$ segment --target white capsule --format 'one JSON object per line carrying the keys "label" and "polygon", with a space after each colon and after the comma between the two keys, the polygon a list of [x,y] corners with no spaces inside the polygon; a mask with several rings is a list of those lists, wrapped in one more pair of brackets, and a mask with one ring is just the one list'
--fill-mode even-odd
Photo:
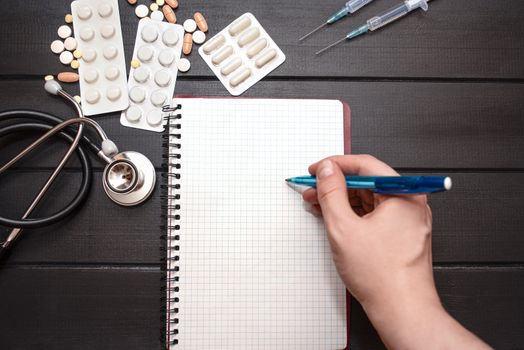
{"label": "white capsule", "polygon": [[61,53],[64,51],[64,43],[60,40],[56,40],[52,42],[50,48],[51,46],[51,51],[56,54],[60,54]]}
{"label": "white capsule", "polygon": [[61,26],[60,26],[57,32],[58,36],[63,39],[65,39],[71,36],[72,35],[72,31],[70,27],[67,25],[63,25]]}
{"label": "white capsule", "polygon": [[140,107],[136,106],[131,106],[126,112],[126,118],[129,122],[133,123],[139,120],[141,120],[140,119],[142,115],[142,111]]}
{"label": "white capsule", "polygon": [[235,87],[237,86],[251,76],[252,73],[250,68],[245,68],[242,70],[237,74],[232,77],[230,81],[230,85],[233,87]]}
{"label": "white capsule", "polygon": [[166,87],[170,84],[171,80],[171,74],[169,70],[163,69],[155,73],[154,79],[156,84],[161,87]]}
{"label": "white capsule", "polygon": [[172,29],[171,29],[164,31],[162,38],[163,41],[166,46],[175,46],[179,39],[177,32]]}
{"label": "white capsule", "polygon": [[232,46],[228,46],[230,45],[227,46],[223,48],[215,54],[212,58],[212,62],[214,65],[218,65],[233,54],[233,50]]}
{"label": "white capsule", "polygon": [[74,51],[77,47],[77,43],[76,39],[72,37],[69,37],[65,39],[64,44],[65,49],[69,51]]}
{"label": "white capsule", "polygon": [[238,56],[227,63],[221,70],[221,74],[225,76],[229,75],[230,74],[241,66],[242,62],[242,61]]}
{"label": "white capsule", "polygon": [[59,58],[60,62],[65,65],[69,65],[73,60],[74,58],[72,53],[68,51],[64,51],[60,54]]}
{"label": "white capsule", "polygon": [[260,32],[258,28],[254,27],[255,28],[251,28],[239,37],[238,42],[239,47],[243,47],[252,42],[260,36]]}
{"label": "white capsule", "polygon": [[225,43],[225,39],[223,35],[218,35],[206,43],[203,47],[203,49],[204,53],[209,55],[210,53],[219,48]]}
{"label": "white capsule", "polygon": [[267,46],[267,39],[263,38],[262,38],[258,40],[247,50],[247,55],[249,58],[253,58],[255,56]]}
{"label": "white capsule", "polygon": [[149,26],[145,26],[142,31],[141,36],[144,41],[150,43],[155,42],[158,37],[158,32],[156,27],[152,25],[147,25]]}
{"label": "white capsule", "polygon": [[271,49],[271,50],[264,52],[255,62],[255,66],[256,64],[257,68],[261,68],[271,61],[272,60],[277,56],[277,52],[275,49]]}
{"label": "white capsule", "polygon": [[188,19],[184,21],[183,26],[185,31],[189,33],[193,33],[196,30],[197,26],[196,22],[192,19]]}
{"label": "white capsule", "polygon": [[230,34],[230,35],[235,36],[242,32],[245,29],[251,25],[251,19],[246,16],[238,20],[230,26],[228,30]]}
{"label": "white capsule", "polygon": [[146,96],[146,92],[143,88],[139,87],[133,87],[129,92],[129,96],[132,102],[133,101],[135,103],[141,103],[145,100]]}

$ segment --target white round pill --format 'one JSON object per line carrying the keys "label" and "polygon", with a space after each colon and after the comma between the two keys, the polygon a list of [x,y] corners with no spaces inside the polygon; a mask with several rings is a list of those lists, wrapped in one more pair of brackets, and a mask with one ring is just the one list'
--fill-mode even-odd
{"label": "white round pill", "polygon": [[59,27],[57,32],[59,37],[63,39],[65,39],[71,36],[72,35],[72,31],[70,27],[67,25],[63,25]]}
{"label": "white round pill", "polygon": [[56,40],[52,42],[50,48],[51,46],[51,51],[56,54],[59,54],[64,51],[64,43],[60,40]]}
{"label": "white round pill", "polygon": [[150,99],[152,104],[155,106],[159,107],[163,106],[167,99],[167,95],[163,92],[159,90],[154,92],[153,92]]}
{"label": "white round pill", "polygon": [[105,68],[105,76],[107,79],[112,81],[118,78],[120,74],[119,68],[113,65],[111,65]]}
{"label": "white round pill", "polygon": [[118,52],[117,48],[114,46],[110,45],[105,48],[103,52],[104,57],[108,60],[112,60],[113,59],[117,56]]}
{"label": "white round pill", "polygon": [[89,41],[93,39],[95,35],[95,31],[90,27],[85,27],[80,30],[80,38],[85,41]]}
{"label": "white round pill", "polygon": [[166,46],[175,46],[179,39],[179,37],[176,31],[172,29],[167,29],[163,34],[162,40]]}
{"label": "white round pill", "polygon": [[119,99],[121,96],[121,90],[119,87],[113,86],[111,86],[107,88],[106,94],[107,98],[111,101],[115,101]]}
{"label": "white round pill", "polygon": [[155,75],[154,79],[156,84],[161,87],[165,87],[169,85],[171,81],[171,74],[169,70],[163,69],[155,73]]}
{"label": "white round pill", "polygon": [[139,87],[132,87],[134,88],[130,89],[129,94],[130,99],[135,103],[141,103],[145,100],[146,96],[146,92],[143,88]]}
{"label": "white round pill", "polygon": [[149,112],[147,116],[147,123],[151,126],[155,127],[160,125],[162,122],[162,112],[158,110],[153,110]]}
{"label": "white round pill", "polygon": [[110,24],[105,24],[101,27],[100,31],[103,38],[108,39],[112,38],[114,35],[116,31],[114,26]]}
{"label": "white round pill", "polygon": [[87,102],[91,104],[93,104],[97,103],[100,99],[100,94],[98,90],[94,89],[90,90],[88,90],[85,96]]}
{"label": "white round pill", "polygon": [[84,75],[84,80],[88,83],[93,83],[97,81],[99,77],[99,74],[97,70],[93,68],[90,68],[86,70],[85,71],[83,75]]}
{"label": "white round pill", "polygon": [[156,27],[151,25],[148,25],[144,27],[141,34],[142,39],[146,42],[152,43],[153,42],[158,38],[158,32]]}
{"label": "white round pill", "polygon": [[95,60],[97,56],[97,51],[91,48],[88,48],[83,52],[82,57],[83,60],[89,63]]}
{"label": "white round pill", "polygon": [[150,76],[150,72],[148,68],[143,66],[142,66],[133,71],[133,76],[136,82],[140,83],[144,83],[148,80]]}
{"label": "white round pill", "polygon": [[131,106],[126,112],[126,119],[130,122],[134,122],[138,121],[141,117],[142,115],[142,111],[140,107],[136,106]]}
{"label": "white round pill", "polygon": [[68,51],[64,51],[60,54],[59,58],[61,63],[65,65],[69,65],[73,60],[74,58],[72,53]]}
{"label": "white round pill", "polygon": [[148,62],[152,59],[154,54],[154,50],[153,47],[149,46],[143,46],[138,49],[137,54],[138,59],[142,62]]}
{"label": "white round pill", "polygon": [[195,31],[192,36],[193,42],[196,44],[203,44],[206,39],[206,34],[203,32],[199,30],[197,31]]}
{"label": "white round pill", "polygon": [[137,17],[142,18],[146,17],[149,13],[149,9],[146,5],[140,4],[142,5],[138,5],[135,10],[135,13]]}
{"label": "white round pill", "polygon": [[158,57],[158,59],[159,63],[163,66],[168,67],[172,64],[175,59],[175,55],[172,49],[165,49],[161,51]]}
{"label": "white round pill", "polygon": [[76,39],[72,37],[69,37],[65,39],[64,44],[65,49],[69,51],[74,51],[77,47],[77,43]]}
{"label": "white round pill", "polygon": [[105,3],[98,5],[98,12],[101,17],[105,18],[110,16],[113,12],[113,7],[109,4],[107,3],[103,4]]}
{"label": "white round pill", "polygon": [[190,70],[191,64],[189,60],[185,58],[183,58],[179,60],[177,64],[177,67],[180,72],[186,72]]}
{"label": "white round pill", "polygon": [[92,15],[92,9],[87,6],[85,6],[78,9],[77,14],[80,19],[85,20],[89,19]]}
{"label": "white round pill", "polygon": [[193,33],[196,30],[197,26],[196,22],[192,19],[188,19],[184,21],[183,26],[185,31],[189,33]]}
{"label": "white round pill", "polygon": [[157,11],[153,11],[150,16],[152,20],[159,21],[163,21],[164,17],[163,13],[161,11],[155,10]]}

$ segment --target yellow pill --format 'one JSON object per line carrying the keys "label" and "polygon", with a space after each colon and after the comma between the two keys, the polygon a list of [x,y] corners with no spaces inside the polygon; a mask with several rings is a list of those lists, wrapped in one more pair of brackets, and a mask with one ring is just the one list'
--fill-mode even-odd
{"label": "yellow pill", "polygon": [[131,67],[136,69],[137,68],[141,66],[141,62],[140,61],[135,59],[136,60],[132,60],[131,63]]}
{"label": "yellow pill", "polygon": [[73,16],[70,14],[66,14],[65,17],[65,21],[67,24],[71,24],[73,21]]}
{"label": "yellow pill", "polygon": [[158,11],[159,7],[160,6],[156,3],[152,3],[150,6],[150,10],[153,11]]}
{"label": "yellow pill", "polygon": [[81,102],[81,97],[77,95],[76,95],[73,97],[76,102],[80,104]]}
{"label": "yellow pill", "polygon": [[165,1],[163,0],[156,0],[156,4],[160,7],[164,5],[165,3]]}
{"label": "yellow pill", "polygon": [[73,57],[77,59],[83,58],[82,57],[82,51],[78,50],[74,50],[76,51],[73,51]]}
{"label": "yellow pill", "polygon": [[79,61],[77,60],[73,60],[71,63],[71,68],[76,69],[78,69],[80,65]]}
{"label": "yellow pill", "polygon": [[44,77],[45,81],[47,81],[54,80],[54,76],[52,75],[47,75]]}

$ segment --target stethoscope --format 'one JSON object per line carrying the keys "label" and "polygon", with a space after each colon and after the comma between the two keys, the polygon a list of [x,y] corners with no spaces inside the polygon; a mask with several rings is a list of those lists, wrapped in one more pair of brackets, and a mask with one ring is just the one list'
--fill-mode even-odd
{"label": "stethoscope", "polygon": [[[32,143],[0,168],[0,175],[51,137],[55,135],[60,136],[70,142],[70,146],[51,175],[20,219],[12,219],[0,217],[0,225],[13,228],[5,242],[1,243],[0,252],[0,257],[10,248],[20,235],[23,229],[42,227],[56,223],[75,211],[86,199],[89,192],[92,180],[91,164],[83,147],[87,147],[106,163],[103,175],[103,187],[108,197],[114,202],[123,206],[133,206],[141,204],[152,194],[156,181],[155,169],[150,160],[140,153],[131,151],[119,152],[114,142],[110,140],[97,122],[89,118],[84,117],[81,107],[71,95],[64,91],[59,83],[53,79],[45,83],[45,89],[48,93],[61,96],[75,107],[78,118],[63,120],[57,117],[46,113],[28,110],[14,110],[0,113],[0,122],[9,124],[0,128],[0,137],[7,136],[14,133],[42,130],[46,131],[45,134]],[[39,218],[29,217],[57,177],[75,151],[78,155],[82,168],[83,176],[80,187],[75,197],[65,208],[49,216]],[[84,125],[89,125],[94,129],[101,140],[100,147],[83,134]],[[75,124],[79,125],[76,130],[69,127]]]}

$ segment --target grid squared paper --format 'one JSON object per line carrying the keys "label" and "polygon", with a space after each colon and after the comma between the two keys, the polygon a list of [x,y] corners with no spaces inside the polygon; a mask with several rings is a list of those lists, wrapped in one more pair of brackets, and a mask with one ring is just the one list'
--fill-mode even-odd
{"label": "grid squared paper", "polygon": [[308,165],[326,156],[344,153],[343,107],[341,102],[324,100],[202,99],[176,99],[182,106],[181,130],[172,128],[172,133],[180,133],[182,137],[171,142],[181,144],[181,149],[170,149],[173,154],[181,154],[181,159],[172,159],[171,163],[181,163],[180,170],[170,165],[170,172],[182,174],[179,181],[170,176],[170,184],[180,184],[180,189],[170,189],[170,195],[180,194],[182,198],[169,204],[180,204],[180,209],[169,214],[181,216],[176,222],[169,219],[168,225],[180,225],[180,230],[170,230],[169,236],[180,235],[180,241],[168,240],[170,256],[179,255],[179,261],[169,263],[180,267],[178,272],[169,272],[168,280],[180,279],[168,286],[168,298],[178,297],[178,314],[169,316],[179,320],[170,326],[177,329],[176,344],[170,349],[316,349],[344,349],[347,330],[345,288],[334,268],[322,220],[305,211],[301,196],[285,184],[284,178],[306,174]]}

